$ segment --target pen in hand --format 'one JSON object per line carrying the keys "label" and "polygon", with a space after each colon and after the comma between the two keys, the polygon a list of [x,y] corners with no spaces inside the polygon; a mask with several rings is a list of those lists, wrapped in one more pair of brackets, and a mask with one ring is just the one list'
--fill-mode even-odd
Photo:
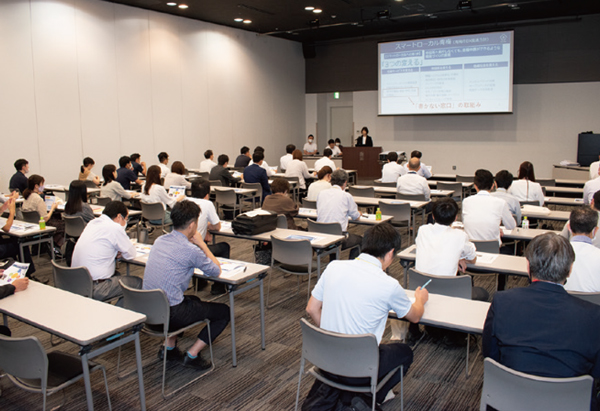
{"label": "pen in hand", "polygon": [[421,289],[425,289],[429,284],[432,280],[433,279],[429,279],[421,288]]}

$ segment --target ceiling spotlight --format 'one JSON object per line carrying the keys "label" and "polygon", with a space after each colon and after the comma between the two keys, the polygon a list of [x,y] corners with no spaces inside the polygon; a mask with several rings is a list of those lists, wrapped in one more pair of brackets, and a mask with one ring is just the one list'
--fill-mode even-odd
{"label": "ceiling spotlight", "polygon": [[512,3],[514,4],[510,4],[507,6],[513,10],[517,10],[521,8],[520,7],[518,4],[516,4]]}
{"label": "ceiling spotlight", "polygon": [[185,4],[180,4],[178,7],[181,9],[188,9],[189,6]]}
{"label": "ceiling spotlight", "polygon": [[314,8],[313,13],[318,13],[316,14],[321,13],[322,13],[322,9],[315,9]]}
{"label": "ceiling spotlight", "polygon": [[244,25],[245,24],[249,24],[253,22],[252,21],[248,19],[247,19],[243,20]]}
{"label": "ceiling spotlight", "polygon": [[173,2],[169,2],[165,4],[167,4],[167,6],[177,6],[177,3]]}
{"label": "ceiling spotlight", "polygon": [[433,14],[426,14],[426,17],[429,17],[430,19],[434,19],[438,18],[438,16]]}
{"label": "ceiling spotlight", "polygon": [[235,18],[234,21],[238,22],[242,22],[243,20],[243,18]]}
{"label": "ceiling spotlight", "polygon": [[315,8],[316,7],[310,6],[306,6],[305,9],[307,11],[313,11]]}

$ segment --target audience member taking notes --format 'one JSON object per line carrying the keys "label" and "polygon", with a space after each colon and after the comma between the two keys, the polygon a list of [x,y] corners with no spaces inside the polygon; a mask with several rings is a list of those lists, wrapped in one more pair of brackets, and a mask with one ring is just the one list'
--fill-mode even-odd
{"label": "audience member taking notes", "polygon": [[164,179],[164,187],[168,190],[171,186],[175,186],[186,187],[186,189],[191,189],[191,184],[185,177],[186,170],[184,164],[179,161],[175,161],[171,167],[171,171]]}
{"label": "audience member taking notes", "polygon": [[425,178],[418,174],[421,167],[420,160],[414,156],[408,163],[408,172],[397,179],[397,192],[401,194],[410,195],[424,195],[426,200],[430,200],[430,188]]}
{"label": "audience member taking notes", "polygon": [[[0,207],[0,215],[3,215],[8,209],[9,215],[1,229],[4,233],[8,233],[12,227],[16,212],[16,200],[20,194],[15,190]],[[20,259],[20,253],[18,239],[10,236],[7,240],[0,242],[0,259],[11,258],[18,260]],[[31,279],[40,282],[33,274],[36,270],[30,254],[30,250],[28,246],[24,246],[23,249],[24,261],[21,262],[30,264],[26,276]]]}
{"label": "audience member taking notes", "polygon": [[86,184],[80,180],[73,180],[69,187],[69,192],[68,199],[65,205],[64,214],[68,216],[81,216],[85,224],[96,218],[95,217],[93,211],[88,201]]}
{"label": "audience member taking notes", "polygon": [[101,188],[100,195],[102,197],[107,197],[114,201],[122,201],[123,198],[128,199],[132,198],[132,194],[124,189],[122,185],[117,181],[116,182],[117,174],[116,167],[111,164],[103,166],[102,173],[104,182]]}
{"label": "audience member taking notes", "polygon": [[117,174],[116,181],[120,183],[124,190],[131,190],[131,182],[142,186],[143,181],[138,179],[137,175],[133,170],[130,157],[126,156],[122,156],[119,160],[119,164],[120,168],[117,170]]}
{"label": "audience member taking notes", "polygon": [[245,168],[243,174],[244,182],[249,183],[260,183],[262,188],[262,194],[261,203],[265,197],[271,194],[271,188],[269,184],[269,181],[266,170],[262,166],[264,159],[264,153],[261,151],[256,151],[253,153],[252,160],[253,164]]}
{"label": "audience member taking notes", "polygon": [[529,161],[525,161],[520,165],[518,175],[518,181],[514,181],[508,190],[508,193],[516,197],[520,202],[527,201],[538,201],[540,206],[544,206],[544,194],[541,185],[535,181],[535,176],[533,164]]}
{"label": "audience member taking notes", "polygon": [[217,164],[214,160],[214,154],[212,150],[206,150],[204,153],[204,158],[206,159],[201,162],[199,171],[202,173],[205,172],[210,173],[213,167],[217,166]]}
{"label": "audience member taking notes", "polygon": [[[182,201],[185,197],[184,193],[174,198],[169,196],[165,188],[161,185],[160,178],[161,169],[157,166],[153,165],[148,170],[146,181],[143,187],[143,190],[141,196],[141,200],[147,203],[161,203],[165,209],[165,215],[164,222],[167,226],[171,224],[170,211],[167,210],[167,207],[173,208],[176,203]],[[161,224],[161,220],[150,221],[153,224]]]}
{"label": "audience member taking notes", "polygon": [[288,229],[297,229],[293,218],[298,214],[298,206],[289,196],[290,185],[288,181],[282,178],[276,178],[271,185],[272,194],[266,197],[261,208],[267,211],[271,211],[277,214],[282,214],[286,216]]}
{"label": "audience member taking notes", "polygon": [[572,236],[570,242],[575,254],[575,260],[572,267],[571,273],[566,282],[565,289],[570,291],[587,292],[600,292],[600,249],[596,247],[592,244],[592,239],[597,235],[599,218],[598,212],[587,206],[575,208],[571,213],[568,226]]}
{"label": "audience member taking notes", "polygon": [[382,170],[382,174],[381,183],[397,183],[399,177],[407,172],[403,166],[397,163],[398,159],[398,154],[394,151],[390,151],[387,155],[387,163],[383,166]]}
{"label": "audience member taking notes", "polygon": [[318,173],[324,166],[328,166],[332,169],[330,170],[335,170],[336,168],[335,164],[331,158],[333,154],[331,149],[330,148],[326,148],[323,153],[325,155],[314,163],[314,171]]}
{"label": "audience member taking notes", "polygon": [[[420,168],[416,173],[423,177],[427,179],[431,178],[432,174],[428,167],[422,162],[421,161],[422,154],[419,150],[415,150],[411,152],[411,159],[415,158],[419,159],[420,164]],[[408,172],[410,170],[408,166],[410,162],[404,165],[405,170],[403,174]]]}
{"label": "audience member taking notes", "polygon": [[331,180],[331,176],[333,169],[328,166],[324,166],[318,171],[317,175],[318,181],[314,182],[309,186],[306,199],[310,201],[317,201],[318,196],[321,191],[329,189],[332,187],[330,182]]}
{"label": "audience member taking notes", "polygon": [[139,153],[135,153],[130,155],[131,162],[132,166],[132,169],[138,178],[140,174],[144,176],[145,176],[147,171],[147,167],[145,162],[141,161],[141,157]]}
{"label": "audience member taking notes", "polygon": [[309,172],[306,164],[303,160],[303,156],[300,150],[296,149],[293,153],[293,159],[290,163],[289,161],[285,174],[286,177],[297,177],[299,181],[299,188],[305,190],[306,188],[306,180],[312,177],[311,173]]}
{"label": "audience member taking notes", "polygon": [[80,167],[80,171],[78,179],[82,181],[92,181],[95,185],[99,185],[100,183],[99,177],[91,171],[95,164],[94,160],[90,157],[86,157],[83,161],[83,165]]}
{"label": "audience member taking notes", "polygon": [[[594,195],[591,201],[590,207],[597,212],[600,218],[600,210],[598,210],[597,205],[600,205],[600,190],[594,194]],[[570,225],[568,221],[563,228],[561,235],[566,238],[570,240],[572,236],[571,230],[569,229]],[[600,248],[600,235],[595,235],[592,239],[592,243],[595,247]],[[600,219],[598,225],[600,228]]]}
{"label": "audience member taking notes", "polygon": [[159,166],[161,171],[160,176],[160,178],[165,178],[166,176],[169,172],[168,163],[169,159],[169,155],[165,152],[161,152],[158,154]]}
{"label": "audience member taking notes", "polygon": [[218,164],[210,169],[209,180],[220,180],[223,187],[235,187],[236,183],[242,180],[238,177],[233,177],[227,168],[228,164],[229,158],[226,154],[221,154],[218,158]]}
{"label": "audience member taking notes", "polygon": [[[583,196],[584,204],[590,205],[593,197],[596,192],[600,190],[600,178],[595,178],[586,182],[584,186],[583,192]],[[598,169],[598,173],[600,173],[600,169]]]}
{"label": "audience member taking notes", "polygon": [[285,172],[290,161],[294,160],[293,159],[292,153],[296,150],[296,146],[292,144],[288,144],[286,147],[286,154],[280,158],[280,170],[281,172]]}
{"label": "audience member taking notes", "polygon": [[[590,179],[595,179],[599,176],[600,172],[599,165],[600,165],[600,161],[595,161],[590,164],[589,173],[590,171]],[[599,154],[599,160],[600,158],[600,152]]]}
{"label": "audience member taking notes", "polygon": [[248,166],[250,162],[251,158],[250,151],[249,147],[245,146],[243,146],[240,150],[240,154],[236,159],[234,165],[235,168],[244,168]]}
{"label": "audience member taking notes", "polygon": [[508,205],[510,211],[516,219],[516,224],[520,226],[521,218],[521,209],[519,201],[516,197],[508,193],[508,191],[511,186],[513,182],[513,175],[509,171],[505,170],[501,170],[495,175],[496,190],[491,193],[492,196],[503,199]]}
{"label": "audience member taking notes", "polygon": [[[263,162],[262,160],[261,166],[266,172],[268,177],[270,177],[274,175],[276,171],[273,170],[269,165],[266,160],[264,160],[265,149],[261,146],[257,146],[254,150],[254,153],[259,152],[259,151],[263,153]],[[251,165],[255,163],[252,161],[248,164]]]}
{"label": "audience member taking notes", "polygon": [[56,247],[61,247],[64,241],[64,222],[59,216],[54,214],[55,211],[59,203],[56,201],[51,204],[49,211],[46,202],[41,198],[40,194],[43,194],[45,180],[42,176],[34,174],[28,178],[28,187],[23,194],[24,201],[22,205],[22,212],[37,211],[41,220],[42,218],[47,224],[56,228],[54,236],[54,242],[56,246],[54,252],[60,256],[60,250]]}
{"label": "audience member taking notes", "polygon": [[25,175],[29,173],[29,162],[25,159],[19,159],[15,161],[14,165],[16,172],[11,178],[9,184],[9,191],[19,191],[22,195],[28,187],[28,179]]}

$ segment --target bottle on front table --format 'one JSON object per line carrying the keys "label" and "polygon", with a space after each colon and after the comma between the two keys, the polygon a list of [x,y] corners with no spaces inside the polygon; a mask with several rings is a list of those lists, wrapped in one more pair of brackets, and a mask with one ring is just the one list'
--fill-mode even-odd
{"label": "bottle on front table", "polygon": [[376,215],[376,219],[377,221],[381,221],[382,219],[382,214],[380,208],[377,208]]}
{"label": "bottle on front table", "polygon": [[525,229],[529,229],[529,219],[528,221],[527,216],[524,216],[522,222],[522,228]]}
{"label": "bottle on front table", "polygon": [[44,219],[42,218],[40,218],[39,222],[39,226],[40,230],[45,230],[46,226],[46,223]]}

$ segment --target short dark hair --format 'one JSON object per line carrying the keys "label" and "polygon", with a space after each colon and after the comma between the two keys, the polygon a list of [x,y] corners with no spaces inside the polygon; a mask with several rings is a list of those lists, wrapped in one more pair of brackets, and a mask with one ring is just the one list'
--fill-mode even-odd
{"label": "short dark hair", "polygon": [[490,190],[493,186],[494,181],[494,177],[490,171],[484,169],[480,169],[475,172],[474,181],[475,186],[480,190]]}
{"label": "short dark hair", "polygon": [[334,139],[329,139],[328,142],[328,144],[335,144],[335,143]]}
{"label": "short dark hair", "polygon": [[249,147],[245,146],[243,146],[240,150],[240,154],[244,155],[250,151]]}
{"label": "short dark hair", "polygon": [[286,153],[288,154],[292,154],[293,152],[296,148],[297,147],[293,144],[288,144],[286,147]]}
{"label": "short dark hair", "polygon": [[594,203],[594,207],[596,210],[600,210],[600,190],[595,192],[592,198],[593,198]]}
{"label": "short dark hair", "polygon": [[200,214],[200,209],[198,205],[194,202],[188,200],[184,200],[175,204],[171,211],[171,219],[173,223],[173,227],[175,230],[179,230],[187,228],[192,221],[197,221]]}
{"label": "short dark hair", "polygon": [[535,182],[535,178],[534,167],[532,163],[528,161],[526,161],[521,164],[519,168],[518,179],[525,179],[530,181]]}
{"label": "short dark hair", "polygon": [[396,151],[390,151],[387,155],[387,160],[391,162],[397,162],[398,158],[398,155]]}
{"label": "short dark hair", "polygon": [[309,134],[307,138],[307,139],[313,137],[314,140],[314,136],[311,134]]}
{"label": "short dark hair", "polygon": [[376,225],[366,231],[363,237],[362,244],[362,252],[378,258],[384,258],[387,253],[393,249],[395,254],[401,247],[401,237],[398,231],[388,222],[384,222]]}
{"label": "short dark hair", "polygon": [[432,212],[435,222],[443,225],[448,226],[452,224],[455,220],[458,212],[458,206],[456,202],[453,198],[447,197],[443,197],[433,202],[432,208]]}
{"label": "short dark hair", "polygon": [[191,197],[203,199],[207,196],[206,195],[210,194],[211,188],[209,179],[200,178],[193,181],[191,187]]}
{"label": "short dark hair", "polygon": [[571,212],[569,221],[570,229],[573,234],[588,234],[592,233],[594,229],[598,226],[598,212],[587,206],[582,207],[576,208]]}
{"label": "short dark hair", "polygon": [[278,193],[282,193],[289,192],[290,186],[289,181],[283,178],[276,178],[272,181],[274,182],[271,185],[271,191],[273,194]]}
{"label": "short dark hair", "polygon": [[257,164],[264,159],[264,153],[261,151],[255,151],[252,155],[252,161]]}
{"label": "short dark hair", "polygon": [[257,147],[253,150],[256,152],[256,151],[260,151],[264,152],[266,150],[261,146],[255,146]]}
{"label": "short dark hair", "polygon": [[330,148],[326,148],[323,153],[325,157],[328,157],[332,156],[333,153],[331,149]]}
{"label": "short dark hair", "polygon": [[134,153],[130,155],[130,158],[132,162],[135,162],[142,156],[138,153]]}
{"label": "short dark hair", "polygon": [[168,160],[169,155],[165,152],[160,152],[158,155],[158,159],[161,164],[164,160]]}
{"label": "short dark hair", "polygon": [[105,207],[102,213],[108,216],[113,221],[118,215],[122,215],[123,218],[126,218],[128,215],[128,210],[124,203],[120,201],[110,201]]}
{"label": "short dark hair", "polygon": [[323,166],[318,172],[317,176],[319,180],[322,180],[326,175],[331,174],[332,174],[333,171],[330,166]]}
{"label": "short dark hair", "polygon": [[102,185],[106,185],[114,180],[115,180],[113,173],[116,171],[116,166],[111,164],[108,164],[103,167],[102,171],[102,175],[104,180],[104,184]]}
{"label": "short dark hair", "polygon": [[220,154],[218,158],[218,164],[222,166],[224,166],[229,161],[229,157],[225,154]]}
{"label": "short dark hair", "polygon": [[25,159],[19,159],[15,161],[14,166],[16,170],[17,171],[21,171],[23,167],[30,163]]}
{"label": "short dark hair", "polygon": [[565,281],[569,274],[573,263],[575,259],[575,254],[571,245],[567,239],[559,235],[552,233],[547,233],[535,237],[529,244],[525,251],[525,256],[529,263],[529,270],[532,278],[550,282],[561,283]]}
{"label": "short dark hair", "polygon": [[171,172],[174,173],[181,175],[184,175],[186,171],[184,164],[180,161],[176,161],[172,164],[171,168]]}
{"label": "short dark hair", "polygon": [[417,150],[413,150],[411,153],[411,158],[415,157],[420,159],[422,157],[422,153],[421,152]]}
{"label": "short dark hair", "polygon": [[122,168],[127,166],[127,164],[131,163],[131,160],[129,156],[121,156],[119,160],[119,166]]}
{"label": "short dark hair", "polygon": [[341,170],[337,170],[333,171],[331,178],[331,184],[340,186],[340,187],[348,181],[348,174],[345,170],[339,169]]}
{"label": "short dark hair", "polygon": [[340,138],[336,138],[335,141],[336,143],[340,143],[341,145],[341,141]]}
{"label": "short dark hair", "polygon": [[95,163],[95,161],[90,157],[85,157],[83,160],[83,166],[86,167],[90,165],[94,165]]}
{"label": "short dark hair", "polygon": [[366,126],[361,129],[361,134],[362,132],[362,131],[366,131],[367,135],[369,132],[369,130]]}
{"label": "short dark hair", "polygon": [[514,177],[509,171],[505,170],[502,170],[497,173],[495,177],[495,181],[499,189],[500,188],[509,189],[509,188],[512,184]]}
{"label": "short dark hair", "polygon": [[204,153],[205,160],[206,159],[211,159],[209,158],[213,155],[213,151],[211,150],[206,150]]}

